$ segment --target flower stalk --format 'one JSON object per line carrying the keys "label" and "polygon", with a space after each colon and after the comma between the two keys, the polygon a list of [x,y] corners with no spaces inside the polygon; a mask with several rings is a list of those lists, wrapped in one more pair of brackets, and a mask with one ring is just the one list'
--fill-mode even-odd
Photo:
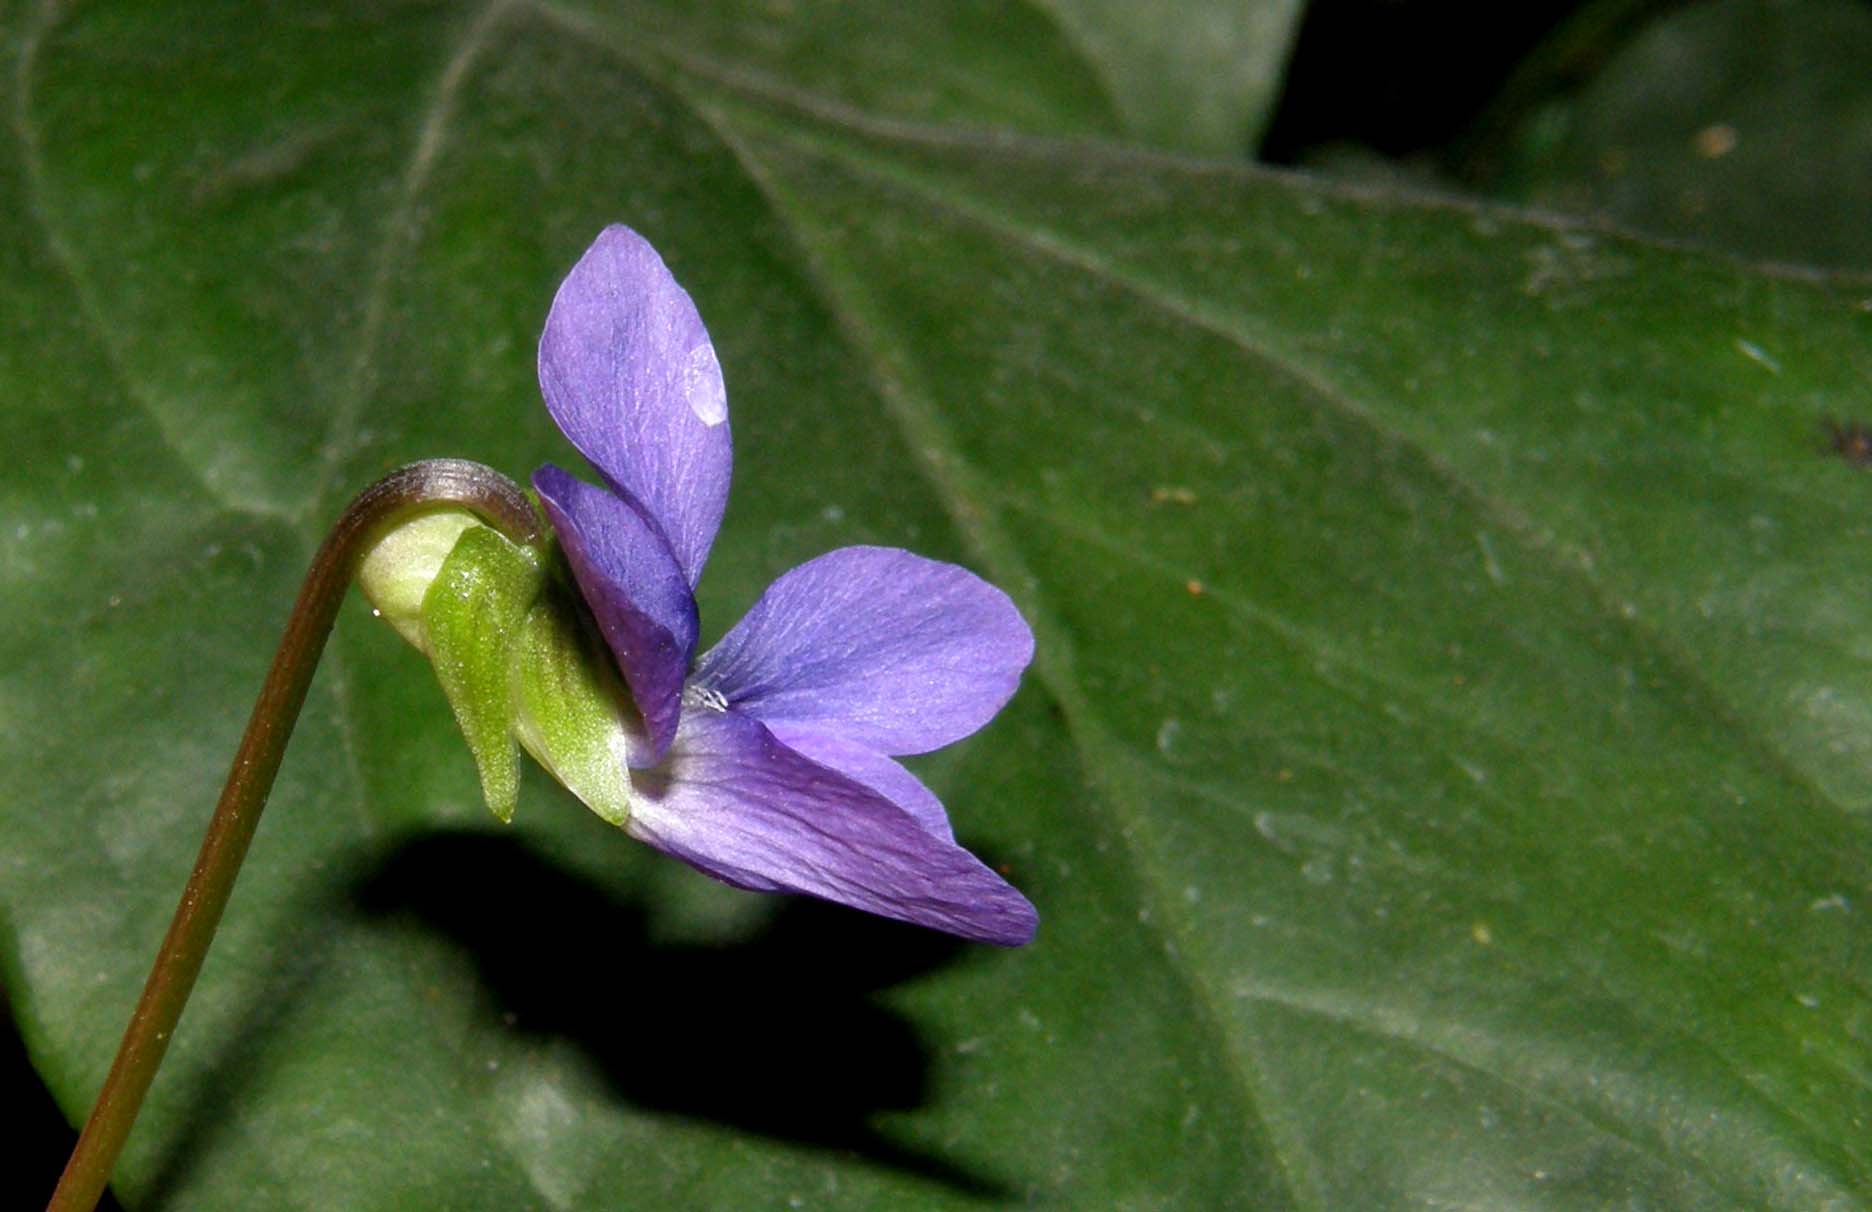
{"label": "flower stalk", "polygon": [[101,1197],[199,973],[269,793],[338,610],[365,554],[385,533],[419,513],[450,506],[467,509],[518,544],[541,542],[540,522],[530,501],[512,481],[485,466],[464,460],[440,459],[408,464],[366,488],[347,507],[314,556],[238,748],[193,869],[112,1066],[50,1203],[47,1212],[91,1212]]}

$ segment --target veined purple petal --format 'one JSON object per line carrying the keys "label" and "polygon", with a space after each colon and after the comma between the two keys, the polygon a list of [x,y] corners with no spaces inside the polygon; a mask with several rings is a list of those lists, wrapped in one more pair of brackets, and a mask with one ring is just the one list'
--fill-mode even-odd
{"label": "veined purple petal", "polygon": [[954,841],[953,831],[945,810],[938,797],[914,775],[894,760],[858,743],[801,726],[769,724],[769,729],[782,744],[815,762],[846,775],[895,803],[931,832],[946,840]]}
{"label": "veined purple petal", "polygon": [[550,464],[535,472],[532,480],[582,593],[643,716],[654,758],[662,755],[676,734],[684,680],[697,639],[698,619],[691,587],[659,531],[629,502],[605,488],[589,485]]}
{"label": "veined purple petal", "polygon": [[1033,651],[1033,635],[1007,595],[965,569],[893,548],[850,546],[809,561],[778,578],[741,622],[699,661],[693,680],[722,695],[730,706],[775,726],[795,726],[842,737],[886,754],[924,753],[970,734],[987,722],[1013,693]]}
{"label": "veined purple petal", "polygon": [[539,376],[546,407],[563,433],[611,484],[642,505],[665,538],[691,589],[697,582],[725,508],[731,469],[730,429],[720,365],[696,307],[648,242],[625,226],[613,225],[600,234],[559,287],[539,344]]}
{"label": "veined purple petal", "polygon": [[662,767],[635,773],[636,797],[626,829],[643,841],[727,883],[753,890],[803,893],[981,941],[1015,946],[1031,940],[1038,922],[1032,904],[962,847],[928,829],[904,810],[862,784],[783,745],[760,722],[735,712],[699,707],[686,711],[675,743]]}

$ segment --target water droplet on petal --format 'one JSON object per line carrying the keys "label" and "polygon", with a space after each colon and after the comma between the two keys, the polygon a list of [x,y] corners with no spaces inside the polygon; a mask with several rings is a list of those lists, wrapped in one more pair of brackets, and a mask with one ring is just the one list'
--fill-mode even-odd
{"label": "water droplet on petal", "polygon": [[693,412],[706,426],[713,427],[727,421],[727,408],[725,390],[719,363],[711,345],[705,341],[691,349],[683,369],[682,388]]}

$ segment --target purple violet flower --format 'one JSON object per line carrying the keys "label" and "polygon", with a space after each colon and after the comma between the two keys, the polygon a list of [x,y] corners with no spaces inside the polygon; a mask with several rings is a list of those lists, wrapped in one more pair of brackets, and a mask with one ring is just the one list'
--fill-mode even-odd
{"label": "purple violet flower", "polygon": [[731,465],[730,429],[720,366],[695,306],[647,241],[629,229],[613,225],[585,253],[557,292],[540,344],[538,374],[552,419],[604,480],[594,487],[549,464],[532,478],[580,588],[643,718],[627,758],[634,788],[627,832],[725,882],[745,889],[804,893],[982,941],[1014,946],[1032,940],[1038,915],[1022,895],[956,842],[939,799],[892,756],[928,752],[975,732],[1009,699],[1033,653],[1032,634],[1007,595],[964,569],[889,547],[849,547],[813,559],[780,577],[722,642],[694,661],[699,622],[693,592],[725,508]]}

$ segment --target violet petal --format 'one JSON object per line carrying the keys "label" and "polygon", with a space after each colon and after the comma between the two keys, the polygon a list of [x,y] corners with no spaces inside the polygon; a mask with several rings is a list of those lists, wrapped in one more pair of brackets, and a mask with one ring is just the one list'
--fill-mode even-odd
{"label": "violet petal", "polygon": [[901,808],[854,780],[783,746],[760,722],[732,711],[693,708],[684,714],[679,734],[663,766],[636,773],[633,812],[625,828],[636,837],[731,885],[754,890],[802,893],[985,942],[1016,946],[1032,939],[1038,920],[1031,903],[965,849],[935,834]]}
{"label": "violet petal", "polygon": [[658,530],[628,501],[606,489],[586,484],[553,465],[542,466],[532,480],[582,593],[643,716],[654,760],[662,755],[675,735],[684,681],[698,633],[697,609],[688,582]]}
{"label": "violet petal", "polygon": [[697,582],[725,508],[731,469],[730,431],[720,365],[697,309],[652,247],[631,229],[615,224],[603,231],[562,282],[549,313],[539,345],[539,377],[546,406],[562,432],[611,485],[642,505],[663,534],[691,588]]}
{"label": "violet petal", "polygon": [[1033,652],[1032,633],[1007,595],[965,569],[893,548],[849,546],[798,566],[775,581],[738,625],[699,660],[693,680],[722,695],[729,705],[772,724],[798,726],[840,736],[887,754],[921,753],[946,745],[981,728],[1012,695]]}
{"label": "violet petal", "polygon": [[769,724],[768,728],[780,742],[816,763],[830,768],[851,778],[890,800],[909,814],[927,830],[946,840],[954,841],[953,829],[940,799],[914,775],[894,760],[867,747],[821,731],[798,726]]}

